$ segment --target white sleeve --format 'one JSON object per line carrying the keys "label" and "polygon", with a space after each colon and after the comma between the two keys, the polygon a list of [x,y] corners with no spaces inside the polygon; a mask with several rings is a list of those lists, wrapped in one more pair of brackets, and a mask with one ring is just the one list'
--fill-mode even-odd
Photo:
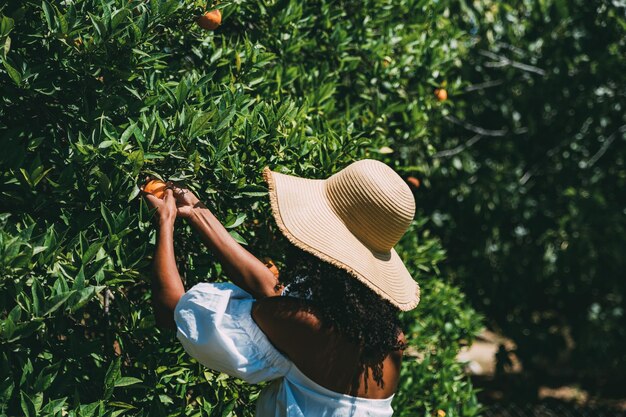
{"label": "white sleeve", "polygon": [[207,367],[242,379],[251,384],[270,380],[284,376],[291,366],[291,362],[274,347],[252,318],[251,310],[254,300],[250,294],[231,283],[201,283],[193,287],[181,297],[175,309],[175,320],[177,327],[177,336],[187,353]]}

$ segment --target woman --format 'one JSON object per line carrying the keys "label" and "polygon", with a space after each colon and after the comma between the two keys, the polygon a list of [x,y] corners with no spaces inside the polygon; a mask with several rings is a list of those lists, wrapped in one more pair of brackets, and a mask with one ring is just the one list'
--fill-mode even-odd
{"label": "woman", "polygon": [[[292,244],[280,282],[266,266],[236,242],[210,211],[191,192],[171,185],[162,200],[150,195],[144,195],[158,211],[159,227],[154,264],[153,301],[157,322],[160,326],[173,328],[187,352],[208,367],[253,383],[273,381],[264,388],[257,402],[256,416],[392,416],[391,400],[397,388],[405,340],[396,320],[399,311],[413,309],[419,303],[419,289],[393,248],[413,220],[415,205],[412,193],[402,179],[387,165],[373,160],[360,160],[324,180],[307,179],[281,174],[265,168],[264,177],[268,184],[272,211],[279,229]],[[173,229],[176,216],[187,219],[221,263],[232,283],[201,283],[185,292],[174,260]]]}

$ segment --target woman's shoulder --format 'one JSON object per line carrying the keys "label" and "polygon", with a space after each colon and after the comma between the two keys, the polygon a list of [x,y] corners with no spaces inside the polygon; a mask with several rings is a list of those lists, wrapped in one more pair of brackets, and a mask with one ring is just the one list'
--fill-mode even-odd
{"label": "woman's shoulder", "polygon": [[[373,379],[364,385],[370,387],[370,392],[354,391],[353,381],[356,375],[367,378],[367,373],[361,376],[361,349],[356,344],[349,341],[332,329],[324,326],[314,306],[308,300],[284,296],[282,297],[270,297],[256,301],[252,308],[252,317],[274,346],[286,356],[306,375],[320,385],[337,392],[371,398],[387,398],[395,391],[403,354],[402,350],[389,352],[382,365],[386,387],[377,387]],[[404,342],[404,334],[399,334],[400,340]]]}
{"label": "woman's shoulder", "polygon": [[278,297],[269,297],[258,300],[253,304],[251,313],[254,320],[257,324],[274,344],[282,351],[287,350],[294,338],[288,335],[304,337],[319,331],[322,329],[321,321],[313,306],[306,300],[294,297],[284,296]]}
{"label": "woman's shoulder", "polygon": [[[300,298],[288,296],[278,296],[276,297],[267,297],[254,302],[251,313],[254,320],[259,326],[269,337],[273,341],[276,339],[282,339],[279,335],[286,334],[293,335],[312,332],[328,335],[333,333],[333,329],[324,329],[320,315],[314,305],[308,300]],[[402,346],[406,344],[406,337],[400,329],[398,336],[398,340]],[[395,356],[402,356],[403,350],[401,349],[390,353]],[[290,336],[287,340],[294,340]]]}

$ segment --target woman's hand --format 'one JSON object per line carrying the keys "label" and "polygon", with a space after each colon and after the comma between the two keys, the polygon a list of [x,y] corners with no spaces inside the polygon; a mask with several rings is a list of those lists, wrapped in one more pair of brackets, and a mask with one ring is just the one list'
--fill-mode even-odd
{"label": "woman's hand", "polygon": [[175,184],[171,182],[168,182],[167,185],[173,192],[174,197],[176,201],[177,211],[177,216],[184,218],[189,219],[193,213],[193,209],[199,207],[205,207],[195,195],[188,189],[180,187]]}
{"label": "woman's hand", "polygon": [[172,189],[168,187],[165,191],[163,199],[161,199],[151,194],[142,191],[143,195],[146,199],[151,207],[156,209],[159,222],[159,226],[173,226],[177,215],[177,211],[176,198],[174,197],[174,193]]}

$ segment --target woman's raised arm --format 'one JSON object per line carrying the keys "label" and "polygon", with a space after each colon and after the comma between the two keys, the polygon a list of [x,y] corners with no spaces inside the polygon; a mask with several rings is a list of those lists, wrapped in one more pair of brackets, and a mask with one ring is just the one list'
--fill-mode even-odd
{"label": "woman's raised arm", "polygon": [[166,190],[162,200],[150,194],[144,194],[149,203],[157,209],[158,223],[157,240],[153,263],[154,273],[152,281],[152,300],[157,326],[164,328],[176,328],[174,320],[174,308],[185,291],[175,260],[173,240],[173,232],[177,209],[172,190]]}
{"label": "woman's raised arm", "polygon": [[280,295],[282,290],[274,274],[258,259],[235,240],[221,223],[205,205],[189,190],[180,188],[174,185],[170,185],[177,200],[178,208],[178,216],[186,218],[200,235],[205,244],[216,256],[222,265],[226,274],[231,281],[257,299]]}

